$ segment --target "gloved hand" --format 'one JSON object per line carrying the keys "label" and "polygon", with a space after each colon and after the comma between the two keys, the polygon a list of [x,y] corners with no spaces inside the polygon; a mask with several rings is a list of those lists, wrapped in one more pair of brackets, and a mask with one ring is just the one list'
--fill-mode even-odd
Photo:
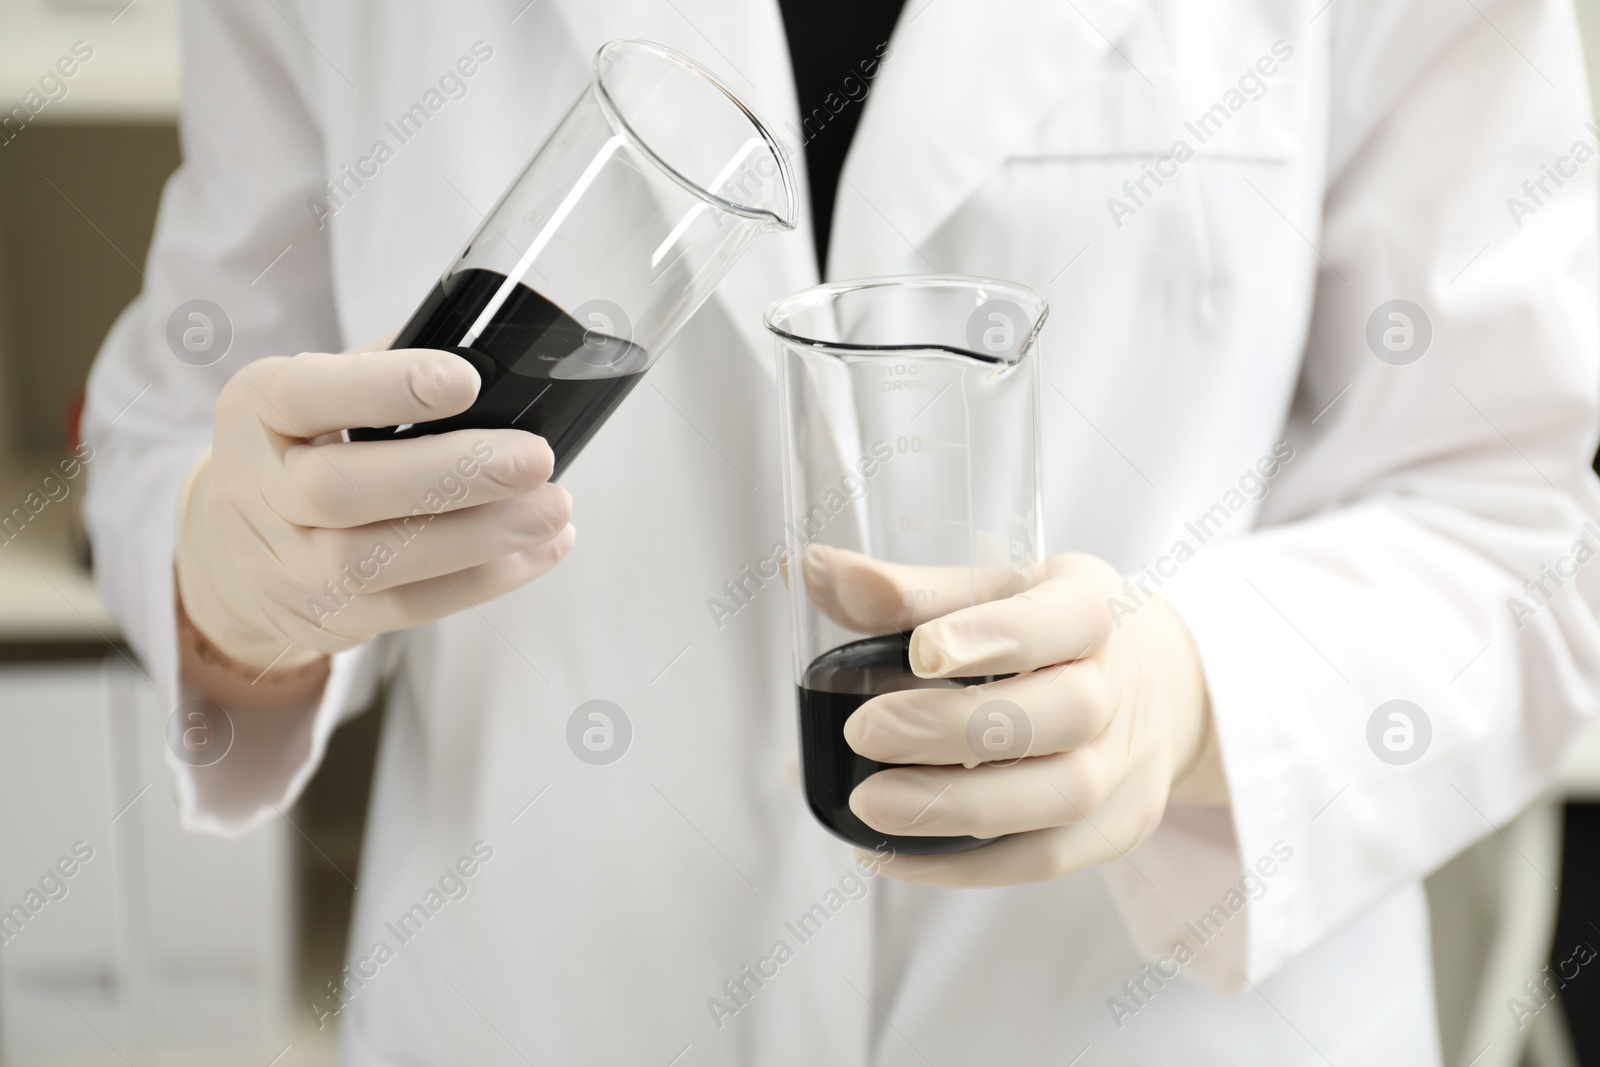
{"label": "gloved hand", "polygon": [[334,435],[343,428],[418,423],[459,413],[469,407],[481,383],[472,367],[457,355],[431,350],[379,351],[372,346],[340,354],[316,353],[256,360],[239,371],[223,388],[215,409],[213,448],[192,469],[178,503],[175,568],[182,609],[203,637],[242,667],[279,672],[308,664],[379,634],[435,620],[502,595],[551,569],[573,545],[569,494],[549,481],[554,458],[545,440],[519,430],[465,430],[407,440],[347,443]]}
{"label": "gloved hand", "polygon": [[[1155,831],[1170,800],[1225,805],[1227,792],[1200,662],[1187,627],[1171,606],[1157,596],[1114,625],[1107,603],[1110,597],[1126,598],[1122,579],[1110,565],[1093,556],[1070,553],[1053,557],[1033,574],[1038,583],[1012,596],[1006,587],[1030,584],[1028,578],[997,568],[974,579],[967,570],[886,565],[852,553],[813,546],[804,556],[808,591],[836,621],[862,632],[887,632],[914,622],[910,660],[917,676],[955,678],[1015,673],[1016,677],[958,690],[922,689],[883,694],[862,705],[844,725],[845,739],[857,753],[881,762],[925,765],[880,771],[856,788],[849,801],[853,813],[880,832],[901,835],[1013,835],[980,849],[950,856],[897,857],[882,870],[898,879],[942,886],[1001,886],[1054,878],[1119,857]],[[1012,729],[1032,729],[1025,759],[1010,751],[999,763],[969,743],[969,722],[981,704],[1008,700]],[[995,599],[923,621],[950,599],[927,593],[947,588],[968,597],[974,587]]]}

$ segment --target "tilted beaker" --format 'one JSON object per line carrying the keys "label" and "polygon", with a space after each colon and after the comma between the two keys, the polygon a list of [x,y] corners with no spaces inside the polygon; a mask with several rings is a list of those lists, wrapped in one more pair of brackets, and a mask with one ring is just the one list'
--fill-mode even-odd
{"label": "tilted beaker", "polygon": [[521,428],[545,437],[555,453],[555,476],[562,472],[753,240],[768,230],[793,230],[797,216],[791,166],[765,124],[708,70],[671,49],[642,40],[608,42],[596,55],[590,84],[397,336],[390,348],[437,348],[455,352],[475,365],[483,384],[470,410],[451,418],[397,427],[351,430],[352,440],[385,440],[466,428]]}

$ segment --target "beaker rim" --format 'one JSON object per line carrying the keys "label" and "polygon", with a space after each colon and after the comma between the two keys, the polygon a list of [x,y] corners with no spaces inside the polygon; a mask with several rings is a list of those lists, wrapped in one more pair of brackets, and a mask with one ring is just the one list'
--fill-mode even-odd
{"label": "beaker rim", "polygon": [[[665,174],[693,195],[723,210],[746,218],[767,220],[786,231],[793,231],[798,225],[798,195],[791,165],[778,141],[766,124],[721,78],[696,60],[670,47],[645,39],[621,38],[607,42],[596,51],[592,67],[596,96],[609,121],[640,152]],[[665,161],[623,116],[605,83],[606,72],[602,67],[603,60],[610,54],[624,51],[649,54],[678,64],[706,81],[740,111],[765,143],[778,169],[786,206],[783,215],[771,210],[738,203],[711,192]]]}
{"label": "beaker rim", "polygon": [[[855,356],[879,354],[893,355],[911,352],[937,352],[968,358],[990,365],[1010,365],[1020,362],[1032,348],[1049,314],[1048,302],[1041,292],[1024,284],[988,277],[960,275],[894,275],[828,282],[804,289],[772,302],[762,319],[767,329],[782,341],[821,352]],[[988,292],[994,294],[990,299],[1009,299],[1029,318],[1029,329],[1021,342],[1014,345],[1008,355],[997,355],[943,342],[861,343],[813,337],[789,328],[797,314],[849,293],[882,288],[940,288],[977,293]]]}

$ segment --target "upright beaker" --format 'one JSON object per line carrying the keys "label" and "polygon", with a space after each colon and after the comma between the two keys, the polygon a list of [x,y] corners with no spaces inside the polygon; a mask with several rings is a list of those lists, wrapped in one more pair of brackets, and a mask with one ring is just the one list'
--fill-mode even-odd
{"label": "upright beaker", "polygon": [[[799,703],[802,770],[808,805],[825,827],[852,844],[910,854],[958,853],[987,843],[974,837],[886,835],[867,826],[849,810],[849,796],[867,777],[888,767],[858,755],[846,744],[842,728],[852,713],[874,695],[914,688],[958,688],[994,679],[922,679],[913,674],[907,653],[915,626],[957,609],[1025,590],[1037,580],[1042,554],[1036,342],[1048,308],[1039,292],[1013,283],[962,277],[902,277],[843,282],[808,289],[779,301],[768,310],[765,323],[778,340],[788,554],[786,577],[793,606],[795,673]],[[1027,753],[977,753],[975,760]]]}
{"label": "upright beaker", "polygon": [[452,418],[388,428],[351,430],[353,440],[386,440],[466,428],[521,428],[545,437],[555,453],[555,476],[562,472],[753,240],[768,230],[793,230],[798,209],[790,163],[765,124],[713,74],[674,50],[646,41],[622,40],[606,43],[595,56],[592,81],[391,344],[391,348],[433,348],[453,351],[472,363],[483,382],[472,408]]}

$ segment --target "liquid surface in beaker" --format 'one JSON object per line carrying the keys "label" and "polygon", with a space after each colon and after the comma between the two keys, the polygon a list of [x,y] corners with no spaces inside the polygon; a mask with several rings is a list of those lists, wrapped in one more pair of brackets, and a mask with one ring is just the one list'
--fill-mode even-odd
{"label": "liquid surface in beaker", "polygon": [[518,283],[479,329],[470,346],[461,345],[508,279],[497,272],[474,268],[453,274],[436,285],[389,347],[451,350],[474,364],[484,384],[469,410],[445,419],[398,428],[350,430],[351,440],[399,439],[470,428],[519,428],[545,438],[556,456],[553,476],[557,478],[642,377],[650,355],[637,344],[587,328],[532,288]]}
{"label": "liquid surface in beaker", "polygon": [[855,710],[875,695],[909,689],[930,688],[952,689],[994,681],[1003,676],[953,679],[922,679],[913,674],[909,661],[910,633],[885,635],[853,642],[823,654],[810,665],[798,690],[802,771],[807,802],[816,818],[838,837],[863,848],[876,849],[883,844],[904,855],[934,855],[969,851],[993,840],[964,836],[939,837],[886,835],[867,826],[849,808],[849,797],[854,788],[873,774],[898,765],[882,763],[857,755],[847,744],[843,732],[845,722]]}

